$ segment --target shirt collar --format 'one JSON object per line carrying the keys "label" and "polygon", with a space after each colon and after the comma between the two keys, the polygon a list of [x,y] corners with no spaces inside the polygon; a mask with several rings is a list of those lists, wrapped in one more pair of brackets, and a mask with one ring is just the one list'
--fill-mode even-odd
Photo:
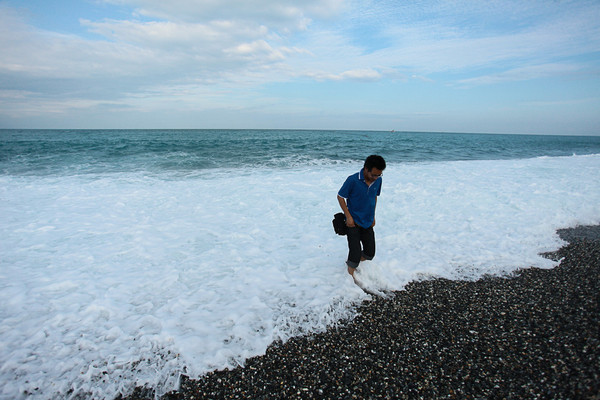
{"label": "shirt collar", "polygon": [[364,168],[359,171],[359,180],[363,181],[363,182],[365,181],[364,172]]}

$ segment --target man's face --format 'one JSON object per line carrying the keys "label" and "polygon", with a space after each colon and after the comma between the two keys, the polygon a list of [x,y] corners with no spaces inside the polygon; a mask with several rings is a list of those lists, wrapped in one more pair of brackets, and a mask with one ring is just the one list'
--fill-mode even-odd
{"label": "man's face", "polygon": [[370,181],[374,181],[380,177],[382,176],[382,171],[374,167],[369,171],[367,169],[367,175],[368,173],[367,179],[368,177]]}

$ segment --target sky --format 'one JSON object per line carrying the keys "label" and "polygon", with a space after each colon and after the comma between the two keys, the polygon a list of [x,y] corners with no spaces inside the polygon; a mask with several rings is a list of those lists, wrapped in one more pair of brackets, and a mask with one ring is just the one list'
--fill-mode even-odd
{"label": "sky", "polygon": [[319,129],[600,135],[600,1],[522,0],[456,1],[343,0],[0,0],[0,128],[137,129],[149,128],[200,129]]}

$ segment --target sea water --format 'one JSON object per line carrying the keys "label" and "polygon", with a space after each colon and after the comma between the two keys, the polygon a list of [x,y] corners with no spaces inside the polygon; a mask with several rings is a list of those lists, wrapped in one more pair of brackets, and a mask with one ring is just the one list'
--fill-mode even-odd
{"label": "sea water", "polygon": [[359,170],[367,154],[381,154],[387,161],[376,219],[377,254],[373,261],[361,263],[356,276],[369,291],[384,295],[415,280],[431,278],[474,279],[490,274],[503,275],[522,267],[552,268],[556,263],[539,255],[562,246],[555,229],[600,222],[600,137],[441,134],[436,133],[382,132],[216,130],[34,131],[3,130],[0,139],[0,398],[82,398],[113,399],[118,393],[129,393],[136,385],[153,387],[159,395],[176,387],[181,373],[195,378],[212,370],[236,367],[250,357],[263,354],[271,342],[322,330],[353,317],[360,302],[370,298],[346,272],[347,241],[333,232],[331,220],[339,208],[335,194],[347,176]]}

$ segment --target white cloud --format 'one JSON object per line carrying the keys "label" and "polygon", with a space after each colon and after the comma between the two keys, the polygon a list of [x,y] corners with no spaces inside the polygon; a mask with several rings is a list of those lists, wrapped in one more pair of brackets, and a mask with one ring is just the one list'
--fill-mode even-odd
{"label": "white cloud", "polygon": [[0,90],[0,100],[5,99],[9,101],[13,101],[21,99],[24,99],[34,94],[33,92],[21,90]]}
{"label": "white cloud", "polygon": [[[319,79],[378,79],[388,75],[372,71],[393,70],[425,77],[432,73],[482,68],[502,64],[510,69],[553,62],[553,58],[600,50],[600,28],[590,9],[576,8],[561,15],[554,15],[530,26],[517,25],[506,31],[490,30],[482,33],[477,27],[453,25],[462,9],[465,19],[490,21],[491,12],[505,11],[497,18],[514,19],[511,15],[524,10],[516,2],[498,2],[479,7],[469,2],[420,3],[421,5],[398,5],[394,2],[353,2],[345,4],[340,0],[308,0],[299,4],[291,0],[262,0],[255,2],[244,0],[168,1],[156,0],[105,0],[112,3],[135,8],[137,14],[154,19],[149,21],[104,19],[100,21],[81,20],[82,26],[108,40],[88,40],[72,35],[60,35],[30,27],[14,13],[1,13],[0,20],[2,26],[0,72],[25,73],[37,76],[74,78],[99,77],[148,76],[148,83],[155,79],[180,81],[184,79],[212,81],[237,75],[242,81],[246,73],[254,79],[260,71],[268,72],[265,79],[312,75]],[[344,28],[335,23],[324,31],[322,24],[312,25],[308,31],[306,21],[318,17],[330,17],[342,11],[346,21],[381,22],[381,26],[372,26],[390,44],[369,53],[351,38],[352,28]],[[600,8],[591,6],[592,11]]]}
{"label": "white cloud", "polygon": [[67,79],[92,79],[99,76],[130,75],[148,60],[150,53],[140,48],[124,43],[119,44],[103,41],[90,42],[74,35],[59,34],[33,28],[29,26],[19,17],[14,14],[5,14],[0,12],[0,52],[2,56],[0,60],[0,73],[8,73],[26,80],[34,78]]}
{"label": "white cloud", "polygon": [[252,21],[285,31],[304,29],[313,17],[325,18],[337,14],[342,4],[343,0],[304,0],[300,2],[292,0],[205,0],[201,1],[189,0],[105,0],[106,3],[118,4],[135,8],[135,12],[141,16],[179,22],[203,23],[222,20],[231,21]]}
{"label": "white cloud", "polygon": [[[260,84],[299,80],[372,82],[379,81],[446,84],[456,83],[467,86],[556,77],[597,69],[597,62],[590,56],[600,51],[600,5],[597,1],[527,2],[507,0],[478,3],[464,0],[446,1],[399,2],[395,0],[177,0],[95,0],[105,3],[104,11],[118,4],[120,13],[94,19],[89,15],[79,20],[82,28],[92,35],[61,34],[33,26],[24,14],[5,5],[0,7],[0,88],[4,90],[3,100],[12,97],[29,110],[47,110],[52,113],[76,107],[97,107],[108,104],[115,107],[133,107],[142,110],[145,104],[159,110],[161,104],[209,108],[212,101],[227,108],[227,101],[238,106],[244,102],[259,104],[270,95],[260,91]],[[24,106],[29,98],[32,107]]]}
{"label": "white cloud", "polygon": [[213,47],[217,48],[221,45],[231,43],[235,41],[267,37],[269,30],[265,25],[237,23],[229,21],[214,21],[207,23],[195,23],[164,21],[154,21],[150,22],[109,20],[101,22],[94,22],[82,19],[81,23],[92,31],[118,43],[132,43],[145,47],[170,49],[174,46],[176,50],[185,49],[191,52],[199,48]]}
{"label": "white cloud", "polygon": [[398,26],[389,29],[387,35],[396,38],[392,47],[376,51],[371,57],[378,60],[387,59],[396,64],[423,73],[435,73],[504,65],[511,66],[535,64],[559,58],[600,51],[600,26],[596,21],[591,25],[590,16],[579,15],[570,17],[556,18],[539,24],[501,32],[473,33],[468,29],[458,29],[452,26],[443,25],[415,26],[410,27]]}
{"label": "white cloud", "polygon": [[93,108],[110,104],[116,107],[121,107],[126,103],[114,101],[94,100],[82,98],[76,98],[54,99],[50,101],[42,96],[39,96],[35,93],[26,93],[25,97],[18,93],[8,94],[4,96],[0,96],[0,114],[10,118],[18,115],[22,117],[29,117],[43,114],[58,115],[68,115],[67,113],[75,111]]}
{"label": "white cloud", "polygon": [[322,81],[327,80],[340,81],[344,80],[367,81],[375,81],[380,79],[384,76],[379,72],[372,69],[357,69],[353,70],[347,70],[337,74],[328,73],[324,72],[307,73],[306,76],[314,79]]}
{"label": "white cloud", "polygon": [[246,43],[242,43],[233,47],[233,48],[223,50],[225,54],[230,54],[239,56],[244,57],[253,57],[262,56],[261,59],[280,60],[284,59],[283,53],[279,51],[274,50],[265,40],[257,40],[252,42]]}
{"label": "white cloud", "polygon": [[573,75],[579,71],[580,67],[572,64],[558,63],[550,63],[541,65],[531,65],[507,70],[496,73],[465,79],[458,81],[459,84],[466,86],[486,84],[496,84],[504,82],[524,81],[552,77],[568,75]]}

